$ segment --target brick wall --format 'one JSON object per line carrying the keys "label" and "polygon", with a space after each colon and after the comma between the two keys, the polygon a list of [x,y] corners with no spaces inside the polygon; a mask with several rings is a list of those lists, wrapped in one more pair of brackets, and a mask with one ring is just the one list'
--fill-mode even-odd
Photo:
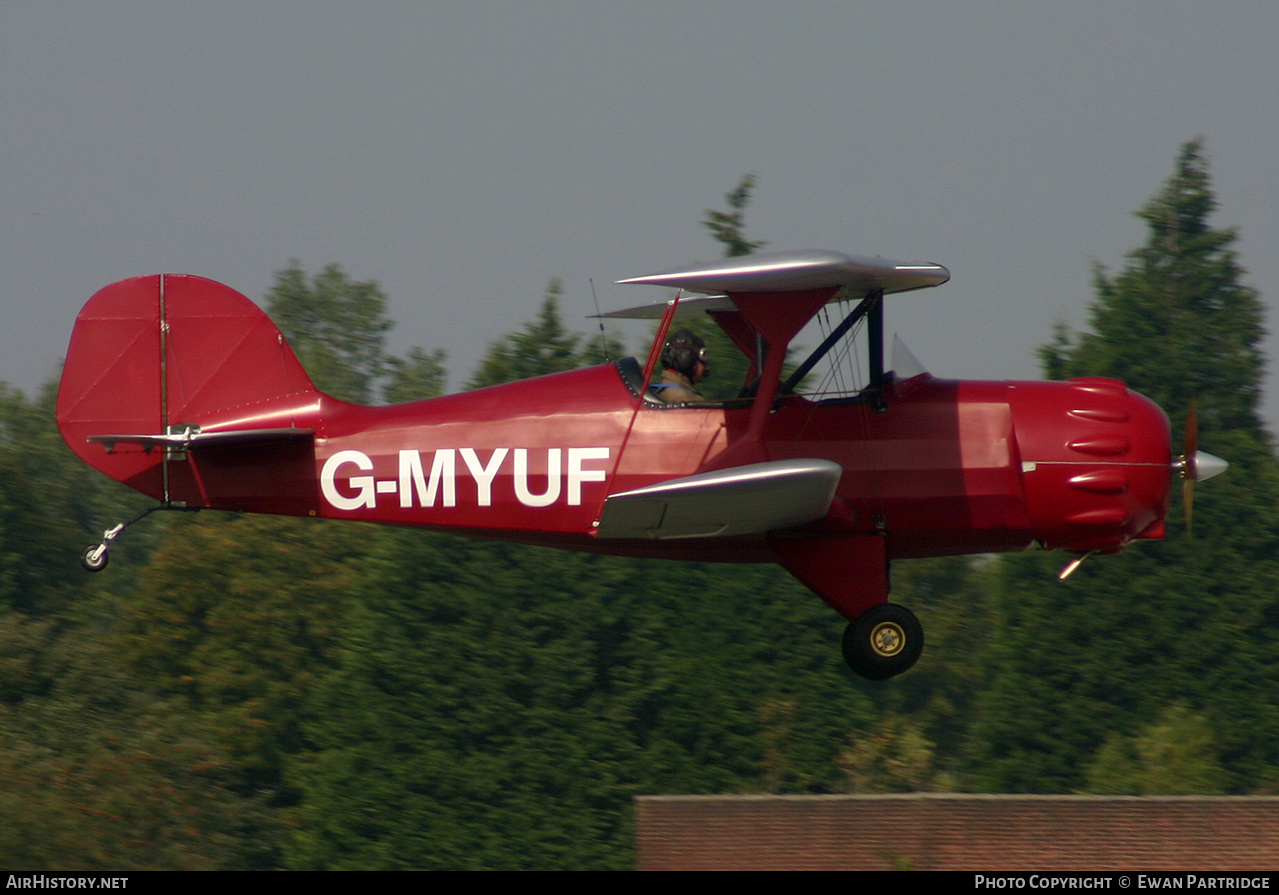
{"label": "brick wall", "polygon": [[642,796],[636,798],[638,866],[642,870],[745,869],[1090,870],[1279,870],[1279,796],[1164,796],[1158,797],[905,794],[828,796]]}

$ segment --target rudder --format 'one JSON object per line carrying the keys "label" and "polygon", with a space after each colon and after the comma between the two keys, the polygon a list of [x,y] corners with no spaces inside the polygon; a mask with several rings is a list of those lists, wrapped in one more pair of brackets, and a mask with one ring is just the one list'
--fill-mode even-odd
{"label": "rudder", "polygon": [[133,278],[107,286],[92,297],[79,314],[71,339],[57,397],[57,422],[64,440],[81,459],[108,475],[158,499],[169,499],[161,465],[169,452],[139,445],[122,446],[110,451],[88,439],[108,435],[163,435],[196,426],[205,432],[315,427],[321,397],[276,326],[252,301],[225,285],[197,276],[164,274]]}

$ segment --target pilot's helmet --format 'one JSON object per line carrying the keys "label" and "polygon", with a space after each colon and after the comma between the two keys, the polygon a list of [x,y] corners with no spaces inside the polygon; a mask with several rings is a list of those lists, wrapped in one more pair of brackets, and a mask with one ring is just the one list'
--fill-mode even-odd
{"label": "pilot's helmet", "polygon": [[664,346],[661,360],[664,368],[675,370],[691,380],[694,376],[696,365],[699,360],[709,368],[704,340],[690,329],[681,329],[670,335]]}

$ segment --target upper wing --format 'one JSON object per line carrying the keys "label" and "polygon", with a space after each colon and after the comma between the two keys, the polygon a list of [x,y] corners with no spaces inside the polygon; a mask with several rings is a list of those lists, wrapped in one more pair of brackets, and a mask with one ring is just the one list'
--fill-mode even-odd
{"label": "upper wing", "polygon": [[[877,258],[855,257],[824,249],[754,254],[688,266],[650,275],[620,280],[621,284],[665,285],[695,293],[704,293],[707,297],[681,299],[676,316],[689,316],[699,313],[734,310],[733,294],[792,292],[819,289],[846,290],[855,298],[877,291],[889,294],[942,285],[950,279],[949,271],[941,265],[922,262],[903,262]],[[598,315],[613,318],[661,318],[668,301]],[[831,301],[844,293],[832,293]]]}
{"label": "upper wing", "polygon": [[819,519],[827,514],[843,469],[834,462],[818,459],[798,459],[759,463],[703,473],[608,496],[597,528],[597,537],[657,539],[736,536],[788,528]]}
{"label": "upper wing", "polygon": [[934,263],[892,261],[880,258],[853,257],[826,249],[755,254],[688,266],[650,275],[619,280],[620,284],[646,284],[671,286],[698,293],[725,293],[782,292],[846,287],[856,293],[878,291],[893,293],[940,285],[949,280],[949,270]]}

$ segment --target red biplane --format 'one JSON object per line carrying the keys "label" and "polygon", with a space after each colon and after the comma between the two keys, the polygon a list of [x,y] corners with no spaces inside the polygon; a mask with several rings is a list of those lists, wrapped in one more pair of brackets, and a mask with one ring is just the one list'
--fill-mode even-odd
{"label": "red biplane", "polygon": [[[649,356],[397,406],[355,406],[318,392],[274,324],[251,301],[224,285],[185,274],[128,279],[102,289],[83,308],[73,333],[57,401],[57,420],[66,443],[89,465],[159,501],[157,505],[109,531],[81,557],[90,571],[105,567],[111,542],[130,524],[155,509],[217,509],[417,525],[538,545],[644,557],[781,564],[849,621],[842,647],[849,666],[865,678],[886,679],[911,667],[922,650],[923,629],[909,609],[887,602],[891,559],[1021,550],[1036,544],[1084,555],[1118,551],[1134,540],[1163,537],[1173,475],[1192,481],[1223,470],[1225,463],[1188,445],[1185,456],[1173,458],[1167,417],[1152,402],[1110,379],[1034,382],[946,381],[922,372],[904,350],[896,372],[884,369],[883,296],[943,284],[950,274],[942,267],[811,251],[748,256],[620,281],[660,285],[699,294],[609,315],[659,319]],[[747,372],[738,398],[673,405],[650,388],[675,318],[691,316],[714,319],[746,357]],[[831,388],[804,385],[815,369],[841,354],[859,357],[861,379]],[[785,362],[793,339],[816,316],[831,323],[827,337],[793,370]]]}

